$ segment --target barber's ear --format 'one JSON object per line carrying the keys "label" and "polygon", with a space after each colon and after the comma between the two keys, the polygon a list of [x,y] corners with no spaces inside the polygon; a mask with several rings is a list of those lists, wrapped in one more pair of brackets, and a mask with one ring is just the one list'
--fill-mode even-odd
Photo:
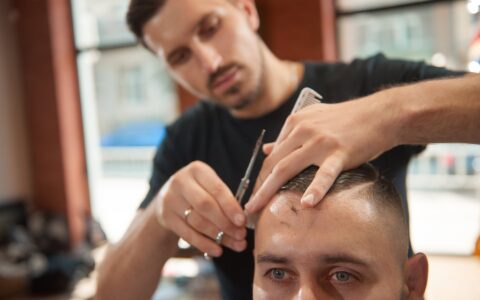
{"label": "barber's ear", "polygon": [[407,260],[405,269],[406,275],[405,284],[408,290],[406,299],[412,300],[415,299],[422,299],[426,289],[428,277],[428,261],[426,255],[422,253],[418,253],[412,257]]}
{"label": "barber's ear", "polygon": [[238,8],[244,12],[246,16],[251,28],[256,31],[258,30],[260,25],[260,21],[257,9],[256,10],[255,0],[236,0],[236,4]]}

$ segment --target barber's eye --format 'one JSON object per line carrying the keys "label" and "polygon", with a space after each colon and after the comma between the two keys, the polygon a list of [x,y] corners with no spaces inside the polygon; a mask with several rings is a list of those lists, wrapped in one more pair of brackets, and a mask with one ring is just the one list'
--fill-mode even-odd
{"label": "barber's eye", "polygon": [[217,17],[209,17],[202,26],[199,31],[199,35],[202,39],[206,39],[212,37],[217,31],[221,23],[219,18]]}
{"label": "barber's eye", "polygon": [[184,63],[187,62],[190,57],[191,54],[189,50],[187,49],[180,49],[169,55],[168,59],[168,63],[173,66],[179,65]]}

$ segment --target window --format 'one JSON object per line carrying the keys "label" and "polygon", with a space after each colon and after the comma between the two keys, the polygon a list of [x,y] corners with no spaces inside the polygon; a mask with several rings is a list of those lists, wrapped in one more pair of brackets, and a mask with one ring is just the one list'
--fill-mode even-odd
{"label": "window", "polygon": [[[135,38],[128,30],[125,20],[128,0],[72,0],[75,35],[84,124],[89,182],[94,216],[99,220],[111,241],[116,241],[122,236],[147,190],[153,155],[164,134],[164,126],[172,121],[178,116],[178,101],[175,87],[161,61],[137,45]],[[114,206],[115,213],[111,214]]]}
{"label": "window", "polygon": [[[337,6],[340,59],[348,61],[356,57],[365,57],[381,52],[390,57],[423,60],[434,65],[460,70],[468,70],[480,57],[478,45],[476,54],[472,54],[474,46],[472,41],[479,28],[479,18],[478,9],[472,8],[473,2],[480,4],[474,1],[455,0],[451,1],[375,0],[363,1],[339,0]],[[427,150],[411,163],[408,180],[412,245],[416,250],[431,253],[472,254],[476,238],[480,232],[480,145],[467,145],[437,144],[428,146]]]}

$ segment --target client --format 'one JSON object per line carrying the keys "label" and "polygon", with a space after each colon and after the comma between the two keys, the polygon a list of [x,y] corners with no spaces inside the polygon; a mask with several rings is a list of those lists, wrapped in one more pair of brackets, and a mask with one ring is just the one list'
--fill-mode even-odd
{"label": "client", "polygon": [[255,270],[253,288],[253,299],[397,299],[422,299],[427,284],[428,264],[426,256],[420,253],[408,259],[408,228],[403,213],[401,200],[393,185],[378,175],[377,171],[370,165],[363,165],[356,169],[344,172],[338,177],[325,198],[314,208],[302,209],[300,203],[301,196],[314,178],[317,168],[312,166],[306,169],[283,186],[260,214],[256,225],[255,242]]}

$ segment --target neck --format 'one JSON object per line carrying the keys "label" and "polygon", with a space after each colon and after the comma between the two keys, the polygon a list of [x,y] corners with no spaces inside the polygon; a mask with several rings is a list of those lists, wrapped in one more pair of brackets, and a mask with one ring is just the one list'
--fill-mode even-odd
{"label": "neck", "polygon": [[242,118],[249,118],[262,116],[274,110],[286,101],[297,88],[304,71],[303,65],[300,63],[289,61],[281,60],[274,55],[263,42],[260,42],[260,50],[263,56],[263,70],[261,86],[262,86],[261,92],[258,97],[250,106],[238,111],[232,111],[232,113],[235,117]]}

